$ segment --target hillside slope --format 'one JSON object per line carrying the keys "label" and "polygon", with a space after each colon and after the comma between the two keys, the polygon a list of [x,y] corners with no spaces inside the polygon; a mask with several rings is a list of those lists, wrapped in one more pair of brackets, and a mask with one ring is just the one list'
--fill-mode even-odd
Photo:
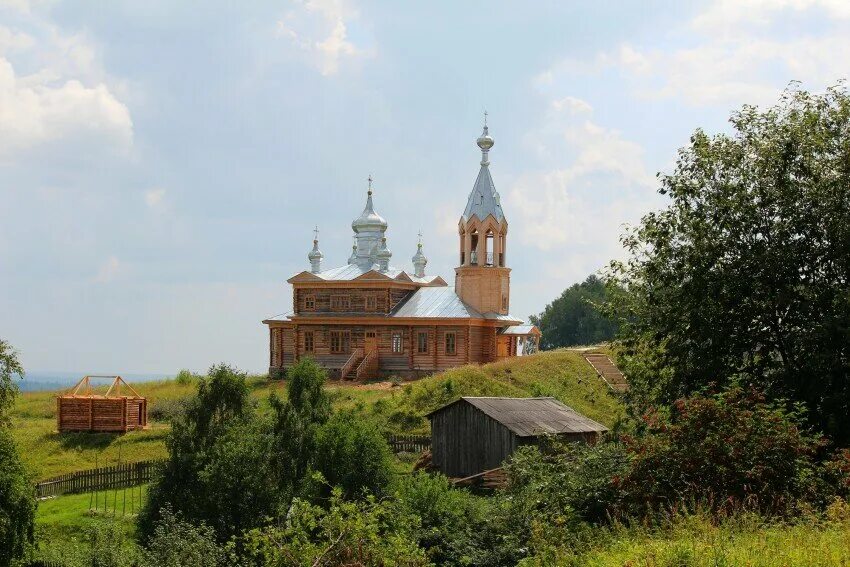
{"label": "hillside slope", "polygon": [[579,412],[610,427],[623,415],[624,409],[619,399],[612,395],[579,351],[561,350],[542,352],[532,356],[510,359],[481,366],[466,366],[453,369],[407,385],[389,399],[376,403],[374,412],[387,418],[389,429],[401,432],[426,432],[428,427],[424,415],[463,396],[498,396],[521,397],[548,396],[554,397]]}
{"label": "hillside slope", "polygon": [[[578,352],[558,350],[481,366],[465,366],[398,387],[390,383],[365,384],[330,382],[327,387],[332,394],[335,407],[357,407],[384,420],[389,431],[426,433],[428,426],[424,414],[462,396],[510,396],[514,397],[553,396],[580,412],[610,427],[623,412],[621,405]],[[134,388],[149,399],[152,416],[150,429],[121,435],[104,433],[56,433],[54,392],[23,393],[19,396],[12,414],[15,438],[25,463],[35,478],[40,479],[75,471],[122,462],[132,462],[166,457],[165,440],[169,427],[165,418],[178,400],[194,393],[195,384],[178,384],[174,380],[134,384]],[[286,384],[253,376],[249,381],[253,396],[264,408],[269,392],[282,390]]]}

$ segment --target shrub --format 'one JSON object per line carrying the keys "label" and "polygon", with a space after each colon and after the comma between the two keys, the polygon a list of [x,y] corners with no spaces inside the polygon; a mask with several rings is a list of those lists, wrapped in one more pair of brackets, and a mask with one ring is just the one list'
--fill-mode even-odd
{"label": "shrub", "polygon": [[224,562],[225,555],[223,549],[216,543],[214,530],[203,523],[196,526],[186,521],[178,514],[173,513],[170,507],[166,507],[160,514],[161,519],[156,525],[147,547],[143,554],[144,562],[151,567],[214,567]]}
{"label": "shrub", "polygon": [[16,558],[23,556],[28,547],[33,541],[36,504],[33,485],[17,452],[12,436],[6,428],[0,426],[0,566],[6,567]]}
{"label": "shrub", "polygon": [[346,412],[335,415],[317,431],[314,468],[321,473],[330,486],[340,487],[343,495],[348,497],[355,496],[365,490],[377,495],[384,494],[392,478],[392,455],[384,436],[373,422]]}
{"label": "shrub", "polygon": [[489,506],[486,499],[475,496],[464,490],[453,488],[448,479],[441,475],[431,475],[421,472],[401,478],[396,487],[394,505],[398,510],[397,514],[401,517],[409,516],[419,518],[419,525],[413,530],[413,536],[425,550],[429,560],[438,565],[462,565],[477,564],[475,560],[480,554],[478,548],[478,528],[484,520]]}
{"label": "shrub", "polygon": [[245,547],[254,564],[274,567],[296,565],[378,565],[415,567],[429,565],[423,551],[410,536],[416,518],[400,516],[385,502],[380,502],[371,496],[364,500],[345,501],[340,490],[333,490],[327,509],[295,499],[284,525],[252,530],[245,536]]}
{"label": "shrub", "polygon": [[149,410],[148,416],[152,421],[168,422],[175,421],[184,409],[187,401],[186,398],[178,398],[176,399],[166,399],[154,401]]}
{"label": "shrub", "polygon": [[175,378],[176,383],[182,385],[189,385],[194,384],[200,380],[200,377],[196,374],[186,369],[181,369],[177,374]]}
{"label": "shrub", "polygon": [[615,483],[624,491],[625,511],[640,514],[648,509],[674,505],[682,501],[701,500],[713,509],[751,505],[768,512],[778,512],[798,500],[812,497],[816,470],[813,458],[823,441],[801,430],[801,414],[766,401],[758,391],[733,387],[714,396],[698,396],[677,401],[669,419],[655,413],[644,416],[647,433],[639,437],[622,437],[632,459],[630,470]]}

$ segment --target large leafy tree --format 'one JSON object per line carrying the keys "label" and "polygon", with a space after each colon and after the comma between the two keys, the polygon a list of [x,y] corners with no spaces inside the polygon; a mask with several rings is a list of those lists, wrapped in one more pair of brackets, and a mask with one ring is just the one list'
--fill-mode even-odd
{"label": "large leafy tree", "polygon": [[661,193],[670,197],[666,209],[645,216],[638,227],[624,237],[624,244],[631,253],[628,262],[613,265],[613,308],[622,319],[621,360],[632,384],[632,402],[669,402],[715,383],[722,386],[733,379],[756,383],[773,397],[805,402],[813,422],[844,443],[850,442],[850,97],[841,85],[819,95],[789,88],[776,106],[765,110],[747,105],[731,116],[732,133],[711,136],[697,129],[688,146],[680,150],[674,172],[660,176]]}
{"label": "large leafy tree", "polygon": [[613,319],[603,312],[601,306],[607,299],[607,290],[604,282],[597,275],[591,275],[583,282],[574,284],[568,288],[556,299],[546,306],[540,315],[529,318],[542,332],[541,349],[551,349],[565,346],[594,344],[611,340],[616,333],[617,325]]}
{"label": "large leafy tree", "polygon": [[23,370],[15,351],[8,343],[0,338],[0,567],[6,567],[18,558],[22,557],[33,540],[36,503],[33,485],[20,458],[9,428],[9,411],[14,403],[17,387],[13,380],[14,376],[23,377]]}

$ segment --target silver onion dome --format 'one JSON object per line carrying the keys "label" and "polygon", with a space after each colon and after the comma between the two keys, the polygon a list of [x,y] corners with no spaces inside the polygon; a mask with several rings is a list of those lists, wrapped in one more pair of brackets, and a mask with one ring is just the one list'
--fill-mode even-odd
{"label": "silver onion dome", "polygon": [[352,228],[356,234],[364,231],[385,231],[388,225],[385,219],[375,212],[373,204],[371,187],[372,179],[370,175],[369,180],[369,188],[367,194],[367,200],[365,208],[359,217],[352,222]]}
{"label": "silver onion dome", "polygon": [[425,268],[427,264],[427,259],[422,250],[422,244],[420,241],[417,246],[417,250],[415,254],[412,258],[412,262],[414,267],[414,275],[417,277],[424,277],[425,273]]}
{"label": "silver onion dome", "polygon": [[493,137],[489,135],[489,131],[488,126],[485,125],[483,129],[482,135],[477,139],[477,144],[483,151],[487,151],[491,149],[494,145],[494,141]]}
{"label": "silver onion dome", "polygon": [[309,261],[311,265],[311,270],[313,273],[317,273],[321,271],[321,262],[323,258],[323,254],[318,247],[318,240],[314,238],[313,243],[313,247],[311,251],[307,255]]}

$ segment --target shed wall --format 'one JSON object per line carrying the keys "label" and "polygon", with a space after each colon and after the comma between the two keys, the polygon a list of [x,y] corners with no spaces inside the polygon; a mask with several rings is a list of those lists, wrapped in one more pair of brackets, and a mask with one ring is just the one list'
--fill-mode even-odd
{"label": "shed wall", "polygon": [[432,415],[431,421],[432,433],[432,462],[436,468],[449,477],[465,477],[499,467],[516,449],[519,443],[517,437],[508,429],[468,403],[460,402]]}

